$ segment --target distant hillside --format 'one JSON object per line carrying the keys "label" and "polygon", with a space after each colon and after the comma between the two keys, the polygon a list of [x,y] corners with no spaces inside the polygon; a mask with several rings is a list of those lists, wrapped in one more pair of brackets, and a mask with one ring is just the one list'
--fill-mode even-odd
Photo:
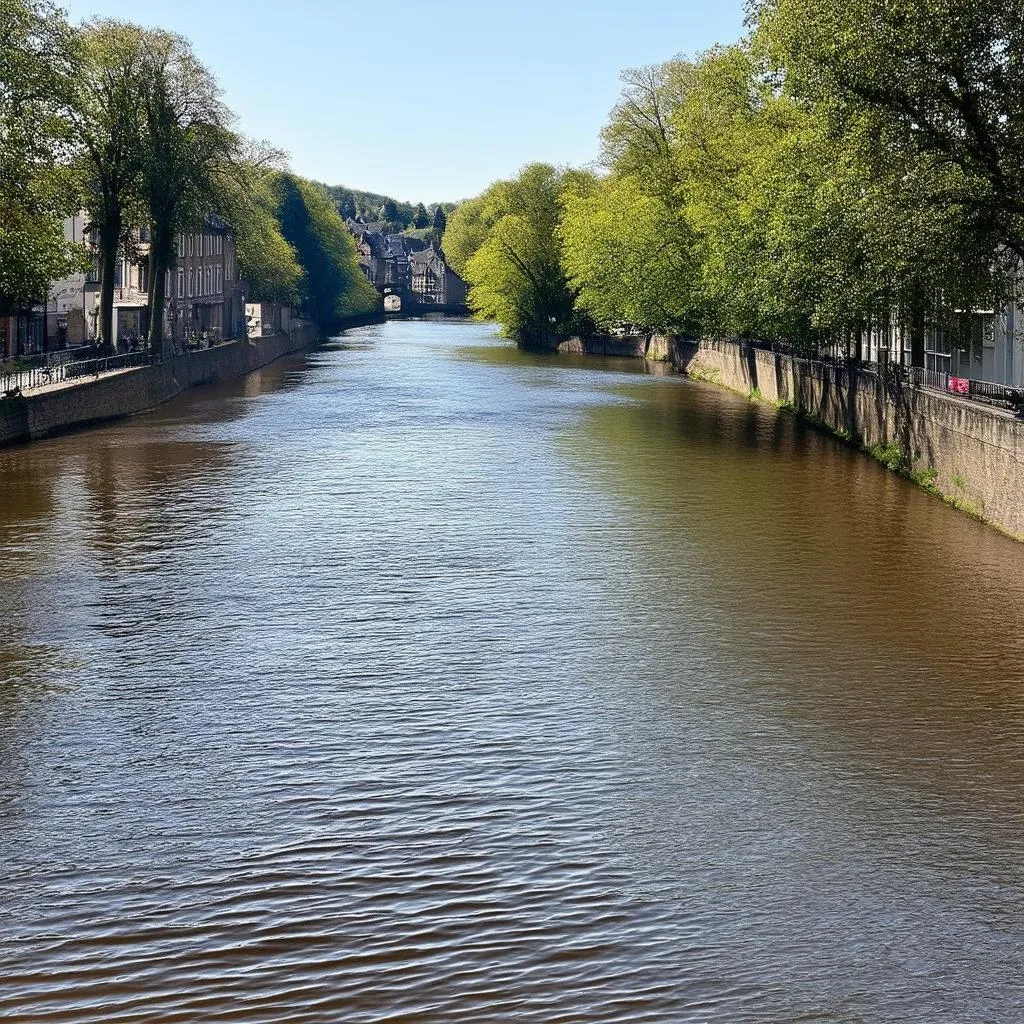
{"label": "distant hillside", "polygon": [[[417,204],[399,201],[390,196],[338,186],[324,185],[325,190],[330,195],[343,218],[351,217],[368,223],[382,221],[390,223],[396,232],[412,228],[425,229],[432,225],[435,211],[439,206],[447,214],[456,208],[457,203],[443,203]],[[418,216],[421,223],[416,223]]]}

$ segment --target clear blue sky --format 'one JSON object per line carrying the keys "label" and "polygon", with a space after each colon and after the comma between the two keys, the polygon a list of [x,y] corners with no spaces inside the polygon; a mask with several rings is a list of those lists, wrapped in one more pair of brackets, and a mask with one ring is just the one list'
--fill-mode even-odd
{"label": "clear blue sky", "polygon": [[596,158],[598,132],[619,92],[619,71],[737,39],[742,31],[742,0],[707,3],[694,0],[444,0],[438,2],[321,0],[63,0],[72,21],[95,15],[120,17],[184,33],[217,76],[244,132],[287,149],[296,172],[324,181],[389,194],[404,200],[454,200],[476,194],[495,178],[508,176],[529,160],[583,164]]}

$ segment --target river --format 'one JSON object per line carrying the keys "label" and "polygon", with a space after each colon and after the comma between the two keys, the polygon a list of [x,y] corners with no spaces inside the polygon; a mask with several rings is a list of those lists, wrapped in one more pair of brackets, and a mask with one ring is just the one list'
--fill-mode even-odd
{"label": "river", "polygon": [[235,382],[191,392],[145,417],[0,453],[0,1012],[4,1021],[150,1022],[692,1022],[1018,1022],[1024,1018],[1024,550],[801,422],[706,384],[643,372],[639,363],[523,355],[482,325],[408,320],[360,330]]}

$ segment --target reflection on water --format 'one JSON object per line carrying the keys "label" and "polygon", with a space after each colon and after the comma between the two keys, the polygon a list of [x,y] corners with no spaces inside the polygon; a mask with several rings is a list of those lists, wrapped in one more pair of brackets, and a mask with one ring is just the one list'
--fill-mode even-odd
{"label": "reflection on water", "polygon": [[1013,1022],[1024,1015],[1020,968],[1024,926],[1022,550],[807,427],[709,386],[638,372],[640,364],[524,356],[478,325],[405,322],[354,331],[342,341],[116,426],[0,453],[0,948],[0,1014],[19,1021],[766,1021]]}

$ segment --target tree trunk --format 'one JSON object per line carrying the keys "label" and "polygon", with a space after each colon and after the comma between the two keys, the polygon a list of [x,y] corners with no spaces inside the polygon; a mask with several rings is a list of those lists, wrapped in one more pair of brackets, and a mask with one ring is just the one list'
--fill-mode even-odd
{"label": "tree trunk", "polygon": [[863,355],[864,327],[863,323],[858,323],[855,333],[855,358],[857,363],[863,362]]}
{"label": "tree trunk", "polygon": [[918,289],[914,294],[912,301],[911,312],[911,365],[915,367],[925,367],[925,304],[923,295]]}
{"label": "tree trunk", "polygon": [[113,325],[113,307],[116,269],[121,232],[121,210],[107,210],[100,231],[101,290],[100,297],[100,325],[99,338],[110,350],[115,351],[117,347],[117,340],[114,336]]}
{"label": "tree trunk", "polygon": [[160,362],[165,356],[165,343],[164,316],[166,297],[166,275],[171,266],[170,249],[170,241],[173,236],[164,227],[154,224],[151,230],[151,251],[150,255],[151,277],[149,301],[149,338],[152,357]]}

